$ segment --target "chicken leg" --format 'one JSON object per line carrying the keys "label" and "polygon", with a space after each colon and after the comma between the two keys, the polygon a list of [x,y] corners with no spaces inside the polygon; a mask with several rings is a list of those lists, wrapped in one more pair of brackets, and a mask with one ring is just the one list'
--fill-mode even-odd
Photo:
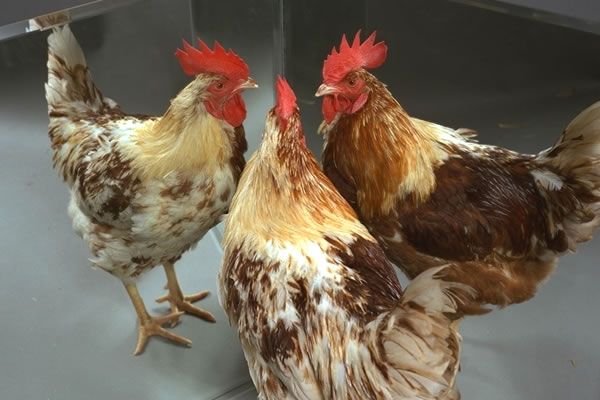
{"label": "chicken leg", "polygon": [[168,331],[161,326],[169,321],[173,327],[173,320],[176,323],[180,315],[184,313],[176,311],[164,316],[158,317],[154,317],[149,314],[135,284],[124,284],[128,294],[131,300],[139,318],[138,333],[138,339],[134,355],[138,355],[142,352],[149,337],[155,335],[162,336],[173,341],[188,346],[192,344],[191,340]]}
{"label": "chicken leg", "polygon": [[[167,301],[171,304],[171,315],[175,314],[180,315],[184,312],[205,320],[209,322],[216,322],[216,320],[212,313],[193,305],[192,303],[201,300],[209,295],[209,291],[205,291],[195,294],[187,296],[183,295],[180,287],[177,278],[174,268],[174,264],[170,262],[167,262],[163,264],[167,279],[167,283],[165,287],[169,293],[156,299],[157,302],[161,303]],[[177,322],[177,320],[172,320],[171,324],[174,326]]]}

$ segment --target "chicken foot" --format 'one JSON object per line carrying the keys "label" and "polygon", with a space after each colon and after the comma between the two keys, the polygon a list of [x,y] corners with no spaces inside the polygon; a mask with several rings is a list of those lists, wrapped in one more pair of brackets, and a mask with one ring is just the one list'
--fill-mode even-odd
{"label": "chicken foot", "polygon": [[161,326],[170,322],[173,327],[183,312],[173,312],[167,315],[158,317],[154,317],[149,314],[135,284],[125,284],[125,287],[135,309],[139,319],[138,330],[138,339],[134,355],[139,355],[143,350],[149,337],[152,336],[162,336],[173,341],[188,346],[192,344],[191,340],[168,331]]}
{"label": "chicken foot", "polygon": [[[210,322],[217,322],[213,314],[205,310],[191,304],[202,299],[203,299],[209,295],[209,291],[205,291],[195,294],[187,296],[184,296],[179,285],[174,268],[174,264],[170,262],[167,262],[163,264],[167,279],[167,283],[165,287],[169,293],[156,299],[157,303],[161,303],[167,301],[170,303],[172,314],[176,314],[187,313]],[[171,322],[173,327],[179,321],[175,320]]]}

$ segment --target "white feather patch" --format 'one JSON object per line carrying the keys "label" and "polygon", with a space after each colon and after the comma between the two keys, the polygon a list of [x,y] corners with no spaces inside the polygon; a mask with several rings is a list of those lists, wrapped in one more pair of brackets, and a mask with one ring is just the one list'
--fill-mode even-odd
{"label": "white feather patch", "polygon": [[537,169],[530,172],[536,181],[536,182],[540,184],[545,188],[552,191],[556,191],[561,190],[563,186],[563,182],[561,177],[548,170],[541,170]]}

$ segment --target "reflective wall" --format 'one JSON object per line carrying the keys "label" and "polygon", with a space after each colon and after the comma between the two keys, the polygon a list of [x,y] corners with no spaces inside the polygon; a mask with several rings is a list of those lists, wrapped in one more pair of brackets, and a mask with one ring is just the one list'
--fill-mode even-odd
{"label": "reflective wall", "polygon": [[[237,339],[218,303],[216,293],[216,275],[221,259],[221,251],[214,236],[209,234],[176,265],[184,293],[211,290],[211,296],[201,302],[201,306],[212,312],[218,320],[214,325],[186,315],[173,331],[192,339],[193,347],[189,349],[151,337],[144,353],[136,358],[132,355],[137,338],[136,315],[119,280],[102,271],[89,269],[89,251],[73,231],[67,214],[68,190],[52,167],[44,86],[46,79],[47,31],[34,33],[0,42],[0,250],[0,270],[4,276],[0,280],[0,399],[58,399],[65,400],[140,399],[213,399],[249,382],[247,367]],[[125,112],[162,115],[172,98],[191,80],[181,69],[173,53],[184,38],[190,42],[193,34],[190,1],[148,0],[134,3],[95,17],[77,21],[70,25],[81,43],[96,84],[104,94],[116,100]],[[150,313],[165,314],[169,308],[153,300],[162,295],[165,278],[161,267],[141,276],[139,288]],[[218,38],[244,55],[253,53],[252,48],[237,49],[229,38]],[[251,115],[264,114],[266,110],[251,108]],[[271,101],[271,92],[265,96]]]}

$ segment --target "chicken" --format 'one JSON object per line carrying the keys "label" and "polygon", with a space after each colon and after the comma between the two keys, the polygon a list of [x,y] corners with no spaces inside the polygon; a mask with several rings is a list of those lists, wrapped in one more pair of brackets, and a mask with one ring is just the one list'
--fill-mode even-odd
{"label": "chicken", "polygon": [[[103,96],[93,83],[82,51],[68,26],[55,29],[49,37],[48,81],[46,86],[49,120],[49,132],[53,153],[53,163],[70,189],[71,197],[69,212],[75,231],[82,237],[92,254],[91,263],[120,279],[125,287],[139,318],[138,339],[135,354],[140,354],[149,336],[158,335],[188,346],[192,342],[161,327],[167,323],[175,325],[183,312],[212,322],[216,321],[212,314],[191,304],[209,295],[206,291],[189,297],[182,294],[174,269],[174,263],[215,225],[228,208],[245,162],[243,154],[247,147],[242,123],[246,115],[245,106],[240,93],[243,89],[256,87],[255,81],[248,77],[248,68],[242,59],[231,51],[227,52],[216,42],[214,52],[201,41],[199,51],[184,41],[184,50],[177,50],[176,54],[185,73],[197,76],[172,101],[163,117],[124,114],[114,101]],[[170,302],[171,314],[154,318],[148,313],[136,287],[135,280],[140,274],[162,263],[166,272],[168,294],[156,300]]]}
{"label": "chicken", "polygon": [[351,46],[343,36],[339,52],[334,48],[323,64],[323,83],[315,94],[323,97],[322,109],[324,120],[319,129],[326,137],[322,158],[324,171],[385,250],[387,256],[412,279],[428,268],[449,264],[446,279],[467,284],[476,290],[477,297],[462,307],[463,312],[476,313],[489,311],[483,304],[491,304],[501,307],[530,299],[554,270],[559,256],[565,252],[575,250],[577,244],[589,240],[600,224],[600,103],[596,103],[581,113],[567,128],[554,146],[535,155],[521,154],[495,146],[479,144],[473,139],[475,132],[464,129],[456,130],[410,117],[380,81],[367,70],[384,64],[388,49],[383,42],[375,43],[375,32],[361,44],[359,30]]}
{"label": "chicken", "polygon": [[268,114],[261,145],[249,161],[242,175],[225,224],[223,264],[218,275],[219,299],[232,324],[237,327],[251,376],[261,399],[459,399],[455,384],[460,355],[460,337],[457,331],[456,298],[472,292],[466,285],[439,280],[443,267],[429,270],[415,279],[403,293],[392,266],[376,241],[359,221],[355,213],[319,168],[318,163],[306,146],[294,94],[286,81],[279,78],[277,85],[277,104]]}

